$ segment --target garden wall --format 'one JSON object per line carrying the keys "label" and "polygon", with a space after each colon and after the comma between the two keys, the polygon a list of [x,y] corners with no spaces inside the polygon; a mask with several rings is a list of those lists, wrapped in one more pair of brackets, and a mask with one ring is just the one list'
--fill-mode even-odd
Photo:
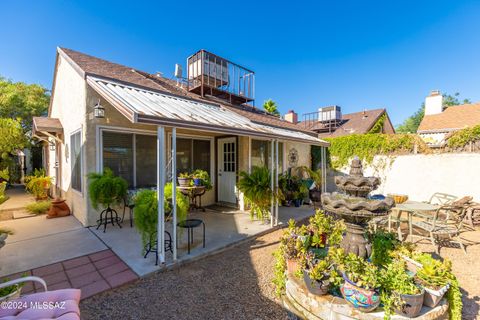
{"label": "garden wall", "polygon": [[[466,195],[473,196],[475,201],[480,202],[480,153],[443,153],[441,154],[418,154],[402,155],[394,157],[380,156],[376,156],[370,165],[364,165],[364,174],[367,176],[377,176],[381,178],[381,184],[376,193],[387,194],[392,193],[407,194],[411,200],[425,201],[429,199],[432,194],[436,192],[443,192],[461,197]],[[333,181],[333,176],[344,173],[348,173],[349,167],[337,171],[331,170],[328,175],[328,190],[332,191],[336,189]]]}

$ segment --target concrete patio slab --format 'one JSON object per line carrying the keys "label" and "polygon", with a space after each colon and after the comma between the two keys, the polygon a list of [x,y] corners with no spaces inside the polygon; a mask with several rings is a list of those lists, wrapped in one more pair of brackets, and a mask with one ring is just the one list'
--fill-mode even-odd
{"label": "concrete patio slab", "polygon": [[[189,217],[203,220],[206,227],[206,238],[205,249],[202,245],[202,227],[194,228],[194,242],[189,255],[187,252],[187,231],[178,229],[178,246],[177,255],[180,262],[187,261],[222,249],[235,243],[269,230],[271,224],[251,220],[248,212],[240,212],[236,210],[226,213],[207,209],[206,213],[200,212],[191,213]],[[142,246],[140,234],[126,222],[122,227],[108,225],[106,233],[91,226],[90,230],[100,238],[110,248],[133,270],[139,275],[143,276],[160,269],[160,266],[155,266],[155,253],[150,253],[145,260],[142,254]],[[292,218],[298,221],[310,216],[315,212],[312,207],[305,206],[299,208],[279,207],[279,224],[286,224]],[[172,254],[166,253],[167,265],[173,265]],[[172,223],[166,223],[166,230],[172,234]]]}
{"label": "concrete patio slab", "polygon": [[0,225],[13,230],[15,234],[8,237],[6,241],[6,245],[0,250],[0,277],[40,267],[61,261],[78,257],[104,250],[108,248],[86,228],[83,228],[79,222],[72,216],[54,219],[46,219],[44,215],[35,217],[1,222]]}

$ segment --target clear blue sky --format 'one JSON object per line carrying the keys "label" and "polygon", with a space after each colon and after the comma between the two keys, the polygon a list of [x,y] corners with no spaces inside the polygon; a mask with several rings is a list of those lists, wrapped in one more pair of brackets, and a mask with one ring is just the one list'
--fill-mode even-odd
{"label": "clear blue sky", "polygon": [[288,6],[276,1],[268,3],[260,1],[221,1],[209,4],[205,1],[75,1],[4,1],[0,2],[0,74],[16,81],[35,82],[51,88],[56,46],[63,46],[150,72],[161,71],[167,76],[172,76],[175,62],[185,64],[186,57],[199,49],[204,48],[256,71],[256,90],[257,106],[270,97],[278,102],[282,114],[292,108],[300,113],[313,111],[320,106],[335,104],[342,106],[344,113],[383,107],[387,108],[394,124],[398,124],[417,109],[431,89],[437,89],[450,93],[458,92],[474,101],[480,101],[480,1],[350,1],[294,1]]}

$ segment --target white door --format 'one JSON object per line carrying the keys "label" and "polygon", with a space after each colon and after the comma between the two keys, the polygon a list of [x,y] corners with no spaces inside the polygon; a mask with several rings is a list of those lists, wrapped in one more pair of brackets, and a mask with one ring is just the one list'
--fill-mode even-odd
{"label": "white door", "polygon": [[235,191],[236,183],[236,171],[237,167],[236,160],[236,137],[219,139],[218,140],[218,168],[217,179],[218,183],[217,187],[218,193],[218,201],[236,204],[236,195]]}

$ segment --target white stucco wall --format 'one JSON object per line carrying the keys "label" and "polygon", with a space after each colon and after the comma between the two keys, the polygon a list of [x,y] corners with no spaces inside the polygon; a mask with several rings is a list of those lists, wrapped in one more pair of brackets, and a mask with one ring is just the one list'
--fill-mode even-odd
{"label": "white stucco wall", "polygon": [[[390,193],[407,194],[411,200],[424,201],[428,200],[434,192],[440,192],[454,195],[459,197],[468,196],[473,196],[475,201],[480,201],[480,189],[477,182],[480,181],[480,153],[443,153],[445,154],[415,155],[406,155],[398,156],[393,159],[385,157],[376,157],[371,165],[364,167],[364,175],[369,176],[379,176],[381,179],[381,185],[374,193],[388,194]],[[345,168],[340,171],[347,173],[350,168]],[[332,190],[332,184],[329,184],[329,189]]]}
{"label": "white stucco wall", "polygon": [[[64,196],[73,213],[77,219],[85,225],[87,221],[85,198],[86,196],[86,178],[83,179],[82,193],[72,190],[71,183],[70,135],[77,130],[82,130],[82,153],[85,155],[84,145],[85,137],[85,125],[86,119],[85,112],[86,90],[84,79],[76,72],[68,62],[63,59],[60,54],[58,62],[58,66],[51,109],[49,117],[60,119],[64,130],[64,140],[61,149],[62,158],[60,159],[62,168],[61,177],[61,188]],[[49,175],[55,176],[55,151],[49,151]],[[83,155],[83,165],[87,161]]]}

